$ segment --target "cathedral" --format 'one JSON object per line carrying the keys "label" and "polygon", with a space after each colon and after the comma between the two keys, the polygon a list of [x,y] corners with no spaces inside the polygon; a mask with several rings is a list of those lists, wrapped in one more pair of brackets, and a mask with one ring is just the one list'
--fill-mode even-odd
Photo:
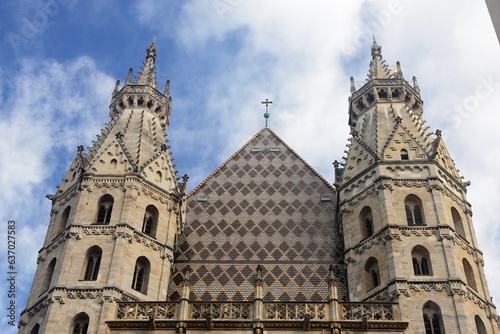
{"label": "cathedral", "polygon": [[37,267],[27,304],[18,324],[21,334],[54,333],[87,334],[122,333],[315,333],[500,334],[500,322],[490,296],[483,268],[484,262],[474,232],[471,207],[466,197],[467,183],[463,182],[438,129],[431,133],[423,118],[423,103],[416,78],[405,79],[399,63],[390,69],[382,59],[381,48],[374,40],[366,83],[357,90],[352,77],[348,111],[350,132],[345,159],[334,163],[335,179],[328,182],[267,125],[260,130],[201,183],[188,192],[188,175],[177,174],[166,138],[172,109],[168,80],[164,92],[159,91],[156,76],[156,44],[151,42],[143,65],[135,78],[131,68],[123,85],[117,80],[109,108],[110,119],[90,148],[79,147],[56,193],[46,196],[53,202],[46,236],[37,258]]}

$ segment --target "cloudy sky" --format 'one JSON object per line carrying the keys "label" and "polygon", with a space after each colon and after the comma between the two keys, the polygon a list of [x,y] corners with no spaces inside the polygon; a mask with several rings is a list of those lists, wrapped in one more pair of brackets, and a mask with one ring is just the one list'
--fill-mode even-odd
{"label": "cloudy sky", "polygon": [[[24,308],[49,217],[50,203],[44,196],[55,191],[79,145],[89,146],[108,118],[108,106],[115,79],[124,82],[129,67],[139,70],[153,36],[157,38],[157,76],[161,91],[170,78],[174,109],[168,135],[179,173],[190,175],[190,190],[264,126],[262,99],[272,99],[270,127],[326,178],[333,182],[332,160],[341,160],[348,136],[347,103],[350,75],[360,87],[366,79],[373,33],[389,65],[400,60],[405,77],[417,76],[425,103],[424,116],[432,130],[439,128],[461,174],[472,183],[467,196],[473,206],[475,229],[485,259],[490,291],[496,302],[500,303],[500,287],[493,278],[500,272],[500,224],[493,208],[500,205],[500,132],[498,125],[500,118],[500,49],[484,2],[465,0],[417,1],[397,0],[303,1],[279,0],[147,0],[128,2],[116,0],[9,0],[0,2],[0,181],[2,190],[0,196],[1,236],[6,241],[7,220],[15,220],[17,224],[17,312]],[[6,291],[2,283],[2,305],[7,305]],[[3,254],[0,264],[6,272],[7,264]],[[2,314],[1,328],[10,328]],[[7,333],[17,332],[12,327]]]}

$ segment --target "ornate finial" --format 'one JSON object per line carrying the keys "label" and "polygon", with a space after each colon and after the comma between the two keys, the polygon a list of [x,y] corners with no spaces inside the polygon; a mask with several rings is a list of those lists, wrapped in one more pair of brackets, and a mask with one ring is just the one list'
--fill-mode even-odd
{"label": "ornate finial", "polygon": [[435,133],[438,138],[440,138],[442,134],[442,131],[439,129],[437,129]]}
{"label": "ornate finial", "polygon": [[156,41],[156,37],[154,37],[152,42],[149,48],[147,48],[147,54],[146,58],[151,57],[155,58],[157,55],[156,51],[156,47],[155,43]]}
{"label": "ornate finial", "polygon": [[120,80],[117,80],[115,84],[115,87],[112,94],[114,96],[118,91],[120,83]]}
{"label": "ornate finial", "polygon": [[381,46],[378,45],[375,39],[375,37],[373,34],[373,43],[371,49],[371,55],[374,60],[376,55],[380,55],[381,57]]}
{"label": "ornate finial", "polygon": [[187,182],[189,178],[190,177],[186,174],[184,174],[182,178],[183,182],[186,183],[187,183]]}
{"label": "ornate finial", "polygon": [[169,96],[170,88],[170,80],[167,80],[166,83],[164,94],[165,96]]}
{"label": "ornate finial", "polygon": [[160,150],[161,148],[162,153],[163,152],[167,151],[168,148],[166,144],[162,144]]}
{"label": "ornate finial", "polygon": [[132,79],[133,70],[134,69],[130,68],[128,73],[125,85],[127,85],[131,83]]}
{"label": "ornate finial", "polygon": [[190,280],[190,275],[192,270],[190,266],[188,265],[187,265],[184,270],[184,280],[185,282],[189,282]]}
{"label": "ornate finial", "polygon": [[330,275],[329,277],[330,281],[334,281],[335,279],[334,271],[334,267],[333,264],[330,264],[329,269],[329,275]]}
{"label": "ornate finial", "polygon": [[420,89],[418,84],[417,79],[414,75],[412,79],[413,81],[413,87],[415,90],[416,91],[419,93],[420,93]]}
{"label": "ornate finial", "polygon": [[397,116],[395,120],[396,120],[396,124],[397,122],[398,124],[402,122],[403,119],[399,116]]}
{"label": "ornate finial", "polygon": [[83,145],[78,145],[77,148],[77,154],[81,155],[83,153],[84,149]]}
{"label": "ornate finial", "polygon": [[351,76],[350,79],[350,86],[351,84],[350,90],[351,94],[355,93],[356,91],[355,84],[353,76]]}
{"label": "ornate finial", "polygon": [[270,101],[266,98],[266,100],[261,102],[261,103],[266,105],[266,111],[264,115],[265,121],[265,126],[267,129],[268,125],[268,120],[270,116],[270,114],[268,112],[268,105],[273,103],[274,102]]}
{"label": "ornate finial", "polygon": [[119,132],[117,132],[115,136],[117,137],[115,138],[119,141],[123,141],[122,140],[124,136],[123,133]]}
{"label": "ornate finial", "polygon": [[397,76],[398,78],[402,78],[403,77],[400,63],[399,61],[396,62]]}
{"label": "ornate finial", "polygon": [[136,83],[138,85],[149,85],[155,88],[157,88],[156,78],[155,74],[156,68],[155,63],[155,59],[157,55],[155,42],[156,40],[154,39],[150,46],[146,49],[147,52],[146,59],[137,78]]}
{"label": "ornate finial", "polygon": [[340,163],[339,163],[336,159],[333,163],[335,169],[339,168]]}
{"label": "ornate finial", "polygon": [[257,274],[257,280],[261,280],[262,278],[262,267],[259,263],[259,266],[258,264],[256,268]]}

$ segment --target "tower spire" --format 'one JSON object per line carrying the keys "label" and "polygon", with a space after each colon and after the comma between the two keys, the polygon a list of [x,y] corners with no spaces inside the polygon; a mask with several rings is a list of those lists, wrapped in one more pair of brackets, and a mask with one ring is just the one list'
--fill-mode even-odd
{"label": "tower spire", "polygon": [[156,73],[156,69],[155,60],[157,55],[156,46],[156,37],[154,37],[152,42],[147,50],[146,49],[147,53],[145,61],[139,73],[135,84],[140,85],[149,85],[157,89]]}
{"label": "tower spire", "polygon": [[373,43],[371,48],[371,52],[372,60],[370,63],[370,68],[368,76],[368,80],[377,79],[386,79],[390,77],[390,73],[389,69],[387,65],[383,59],[381,52],[381,46],[378,45],[374,37]]}

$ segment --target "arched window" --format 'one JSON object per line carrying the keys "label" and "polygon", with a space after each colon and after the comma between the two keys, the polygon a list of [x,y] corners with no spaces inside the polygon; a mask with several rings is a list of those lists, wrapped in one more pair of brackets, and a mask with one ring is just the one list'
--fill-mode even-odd
{"label": "arched window", "polygon": [[409,160],[409,158],[408,151],[406,149],[402,149],[401,148],[400,153],[401,160]]}
{"label": "arched window", "polygon": [[65,230],[68,220],[71,209],[71,206],[67,206],[69,207],[66,207],[62,214],[58,223],[58,224],[55,236],[57,236]]}
{"label": "arched window", "polygon": [[476,326],[477,334],[487,334],[486,328],[483,322],[479,316],[477,314],[475,317],[475,322]]}
{"label": "arched window", "polygon": [[49,264],[48,263],[47,269],[44,276],[43,281],[42,288],[42,292],[44,292],[49,289],[52,279],[56,263],[56,258],[53,258]]}
{"label": "arched window", "polygon": [[431,301],[429,301],[424,304],[423,309],[423,317],[425,330],[425,334],[445,334],[444,330],[442,318],[440,309],[438,305]]}
{"label": "arched window", "polygon": [[464,258],[462,261],[467,283],[470,287],[477,291],[477,286],[475,281],[475,277],[473,269],[469,262]]}
{"label": "arched window", "polygon": [[96,224],[109,224],[112,212],[113,204],[114,200],[112,196],[107,194],[107,195],[102,196],[99,201],[98,208],[98,212],[97,217]]}
{"label": "arched window", "polygon": [[39,332],[40,325],[38,324],[36,324],[32,329],[30,332],[30,334],[38,334]]}
{"label": "arched window", "polygon": [[373,223],[372,212],[370,207],[366,206],[361,211],[359,216],[361,235],[363,239],[373,235],[374,231]]}
{"label": "arched window", "polygon": [[156,174],[156,180],[157,182],[161,182],[162,180],[162,173],[159,171],[157,171]]}
{"label": "arched window", "polygon": [[116,169],[117,165],[117,161],[116,159],[112,159],[110,162],[110,165],[112,169]]}
{"label": "arched window", "polygon": [[453,207],[452,206],[451,211],[453,220],[455,228],[455,230],[462,238],[466,239],[465,234],[465,232],[461,217],[458,211]]}
{"label": "arched window", "polygon": [[78,314],[77,314],[73,319],[71,327],[72,329],[70,333],[73,334],[87,334],[89,323],[89,317],[86,313],[82,312]]}
{"label": "arched window", "polygon": [[378,261],[374,257],[370,257],[366,263],[365,266],[365,277],[367,284],[367,290],[370,290],[374,288],[379,285],[380,285],[380,276],[379,272]]}
{"label": "arched window", "polygon": [[417,245],[413,248],[411,253],[414,272],[414,275],[432,275],[431,264],[429,253],[425,247]]}
{"label": "arched window", "polygon": [[156,232],[158,219],[158,211],[154,205],[148,205],[145,211],[143,222],[142,232],[151,236],[154,237],[156,236]]}
{"label": "arched window", "polygon": [[422,201],[417,196],[413,195],[408,195],[405,199],[405,209],[407,221],[408,225],[425,225],[424,221],[422,209]]}
{"label": "arched window", "polygon": [[144,294],[147,294],[148,283],[150,270],[150,262],[146,257],[142,256],[137,259],[135,266],[131,288]]}
{"label": "arched window", "polygon": [[86,259],[86,263],[84,276],[84,280],[97,280],[98,275],[99,271],[102,253],[102,249],[101,248],[97,246],[93,246],[87,250]]}

